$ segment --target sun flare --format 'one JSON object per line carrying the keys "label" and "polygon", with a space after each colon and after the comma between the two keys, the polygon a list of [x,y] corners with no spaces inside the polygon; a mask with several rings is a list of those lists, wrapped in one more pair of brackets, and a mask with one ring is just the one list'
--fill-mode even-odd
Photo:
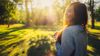
{"label": "sun flare", "polygon": [[52,1],[54,0],[33,0],[33,7],[36,8],[41,8],[52,7],[54,2]]}

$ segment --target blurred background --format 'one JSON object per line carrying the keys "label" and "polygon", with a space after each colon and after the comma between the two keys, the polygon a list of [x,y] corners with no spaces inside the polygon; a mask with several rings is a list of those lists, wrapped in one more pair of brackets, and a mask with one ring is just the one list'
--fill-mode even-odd
{"label": "blurred background", "polygon": [[87,28],[89,32],[88,44],[87,48],[88,54],[88,56],[100,56],[100,0],[0,0],[0,56],[56,56],[55,40],[54,35],[55,32],[60,30],[61,28],[62,30],[63,23],[64,13],[66,9],[67,6],[71,3],[76,2],[80,2],[86,4],[86,5],[88,9],[88,23]]}

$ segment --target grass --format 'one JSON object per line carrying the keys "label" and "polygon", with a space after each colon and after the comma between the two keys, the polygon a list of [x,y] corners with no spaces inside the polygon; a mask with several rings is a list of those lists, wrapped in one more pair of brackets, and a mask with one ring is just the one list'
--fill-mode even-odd
{"label": "grass", "polygon": [[[55,56],[56,49],[55,48],[55,38],[54,40],[53,35],[56,30],[54,28],[53,30],[51,29],[47,30],[49,29],[30,28],[25,28],[24,25],[20,24],[13,24],[15,25],[11,25],[10,28],[7,28],[7,25],[0,25],[0,56]],[[89,35],[89,41],[87,49],[88,49],[88,56],[100,56],[100,44],[99,46],[100,42],[100,22],[97,22],[96,25],[96,29],[92,29],[91,30],[90,25],[89,23],[88,30],[90,32]]]}
{"label": "grass", "polygon": [[88,52],[88,56],[100,56],[100,22],[96,22],[95,25],[96,26],[95,29],[91,29],[90,26],[91,26],[89,22],[88,29],[89,33],[88,44],[87,48]]}
{"label": "grass", "polygon": [[14,24],[16,25],[12,25],[10,28],[6,28],[6,25],[1,25],[0,28],[1,28],[0,31],[0,56],[33,56],[31,55],[36,56],[43,56],[50,55],[48,54],[52,52],[52,56],[54,54],[55,50],[54,44],[55,40],[53,37],[54,31],[50,31],[39,29],[28,28],[24,28],[23,25],[19,24]]}

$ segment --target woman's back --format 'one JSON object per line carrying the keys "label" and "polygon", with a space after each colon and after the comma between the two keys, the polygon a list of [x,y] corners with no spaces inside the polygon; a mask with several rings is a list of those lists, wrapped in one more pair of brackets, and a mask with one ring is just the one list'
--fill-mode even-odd
{"label": "woman's back", "polygon": [[72,25],[74,26],[70,26],[63,31],[61,41],[61,46],[62,52],[61,56],[86,56],[87,53],[86,53],[87,39],[87,35],[82,26],[80,25]]}

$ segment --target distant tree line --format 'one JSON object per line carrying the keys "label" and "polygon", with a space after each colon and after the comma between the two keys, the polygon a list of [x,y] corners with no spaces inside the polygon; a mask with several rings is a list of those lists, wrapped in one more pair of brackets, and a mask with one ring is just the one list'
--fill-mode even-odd
{"label": "distant tree line", "polygon": [[[56,25],[58,25],[62,24],[64,13],[66,8],[66,4],[67,6],[70,2],[71,4],[71,0],[65,0],[65,3],[62,7],[60,4],[58,0],[54,0],[53,8],[51,9],[53,9],[56,16],[56,18],[53,14],[53,16],[49,15],[48,17],[48,12],[49,8],[45,8],[42,10],[43,9],[40,10],[36,8],[32,8],[32,1],[34,0],[0,0],[0,24],[8,24],[8,28],[10,24],[17,23],[23,23],[27,26],[36,25],[42,25],[40,24],[45,25],[52,25],[56,23]],[[89,0],[88,4],[88,8],[91,13],[91,15],[92,21],[91,19],[92,27],[90,28],[95,28],[95,17],[96,19],[96,20],[100,21],[99,17],[100,19],[100,6],[98,9],[94,10],[94,0]],[[23,4],[24,3],[25,10],[24,11],[22,10],[18,10],[17,6],[19,5],[22,6]],[[29,12],[28,6],[29,2],[31,5],[31,10],[33,11]]]}
{"label": "distant tree line", "polygon": [[96,21],[100,21],[100,5],[99,8],[98,7],[95,11],[95,15]]}

